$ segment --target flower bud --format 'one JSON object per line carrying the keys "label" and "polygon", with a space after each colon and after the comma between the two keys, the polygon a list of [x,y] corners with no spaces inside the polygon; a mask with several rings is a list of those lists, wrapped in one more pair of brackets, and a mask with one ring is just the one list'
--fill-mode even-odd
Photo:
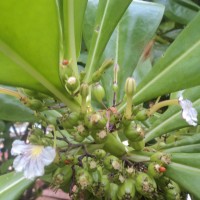
{"label": "flower bud", "polygon": [[80,96],[81,94],[82,98],[86,98],[87,97],[89,93],[89,89],[88,84],[84,83],[82,83],[80,89]]}
{"label": "flower bud", "polygon": [[118,91],[118,85],[119,84],[115,83],[113,85],[113,91],[116,92]]}
{"label": "flower bud", "polygon": [[79,84],[77,78],[73,76],[70,77],[66,79],[68,80],[65,81],[65,85],[66,89],[67,89],[72,92],[73,92],[78,88]]}
{"label": "flower bud", "polygon": [[149,198],[153,198],[157,190],[157,188],[155,180],[146,174],[141,172],[141,174],[140,172],[136,179],[136,189],[138,192],[139,193],[144,196]]}
{"label": "flower bud", "polygon": [[125,92],[128,98],[129,97],[133,97],[134,93],[136,89],[136,87],[135,80],[133,78],[129,77],[130,78],[127,78],[125,85]]}
{"label": "flower bud", "polygon": [[105,91],[103,87],[98,83],[96,84],[95,85],[92,89],[92,92],[97,101],[101,103],[103,99],[105,96]]}
{"label": "flower bud", "polygon": [[123,199],[129,200],[133,199],[135,195],[135,183],[133,179],[127,179],[122,183],[124,184],[120,185],[117,193],[117,196],[119,200],[125,200]]}

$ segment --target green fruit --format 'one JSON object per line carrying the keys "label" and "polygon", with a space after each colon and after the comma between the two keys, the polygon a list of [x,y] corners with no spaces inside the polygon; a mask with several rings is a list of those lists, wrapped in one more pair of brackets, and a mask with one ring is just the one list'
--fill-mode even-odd
{"label": "green fruit", "polygon": [[98,129],[102,129],[106,126],[106,122],[107,122],[105,118],[98,112],[96,113],[94,113],[90,115],[87,115],[85,118],[85,124],[89,129],[94,130]]}
{"label": "green fruit", "polygon": [[142,127],[140,126],[142,125],[136,124],[133,120],[129,125],[124,127],[124,133],[125,135],[130,141],[135,142],[143,140],[144,136],[144,131]]}
{"label": "green fruit", "polygon": [[94,139],[97,144],[101,144],[105,142],[107,137],[107,132],[104,130],[99,131],[94,133],[92,133],[92,135]]}
{"label": "green fruit", "polygon": [[158,178],[164,174],[161,172],[160,171],[160,166],[161,168],[160,164],[159,164],[155,162],[151,163],[148,165],[148,174],[152,177],[157,179]]}
{"label": "green fruit", "polygon": [[105,142],[104,145],[103,149],[107,152],[108,152],[115,156],[119,157],[123,156],[126,152],[127,151],[125,146],[120,140],[118,136],[118,133],[116,132],[112,132],[114,133],[109,133]]}
{"label": "green fruit", "polygon": [[117,193],[117,196],[119,200],[130,200],[134,198],[135,194],[135,181],[132,179],[126,179],[123,184],[119,186],[119,189]]}
{"label": "green fruit", "polygon": [[144,173],[140,172],[136,178],[136,190],[142,195],[146,197],[153,198],[153,197],[155,194],[157,190],[157,188],[155,180],[148,175]]}
{"label": "green fruit", "polygon": [[144,121],[148,118],[147,111],[146,110],[142,110],[140,111],[136,114],[135,119],[140,121]]}
{"label": "green fruit", "polygon": [[96,84],[95,85],[92,89],[92,92],[97,101],[101,103],[103,99],[105,96],[105,91],[103,87],[98,83]]}
{"label": "green fruit", "polygon": [[150,158],[150,160],[161,164],[162,165],[167,165],[171,163],[171,155],[163,152],[157,152],[153,154]]}
{"label": "green fruit", "polygon": [[138,151],[143,149],[145,146],[145,141],[143,140],[136,142],[129,141],[129,145],[134,148],[134,149]]}
{"label": "green fruit", "polygon": [[81,169],[79,169],[76,174],[76,179],[77,183],[81,188],[82,189],[86,189],[90,187],[92,185],[93,181],[92,177],[87,170]]}
{"label": "green fruit", "polygon": [[116,157],[112,155],[108,155],[110,156],[106,156],[103,163],[104,163],[104,165],[107,170],[111,170],[115,169],[116,170],[120,170],[121,168],[121,160],[120,160]]}
{"label": "green fruit", "polygon": [[106,155],[106,151],[102,149],[96,149],[93,154],[95,155],[97,159],[101,159],[105,157]]}
{"label": "green fruit", "polygon": [[110,183],[110,190],[108,196],[110,200],[118,200],[117,194],[119,189],[119,186],[118,185],[114,183]]}

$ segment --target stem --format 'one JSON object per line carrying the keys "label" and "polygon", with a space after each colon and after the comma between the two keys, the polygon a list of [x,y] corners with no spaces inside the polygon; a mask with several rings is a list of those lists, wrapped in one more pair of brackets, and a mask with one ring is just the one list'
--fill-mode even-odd
{"label": "stem", "polygon": [[149,110],[147,114],[149,115],[147,116],[150,116],[156,112],[158,110],[163,107],[173,105],[179,105],[178,99],[174,99],[172,100],[168,100],[160,102],[152,106]]}
{"label": "stem", "polygon": [[130,119],[132,115],[132,97],[128,97],[127,95],[127,101],[125,113],[125,117],[126,119]]}

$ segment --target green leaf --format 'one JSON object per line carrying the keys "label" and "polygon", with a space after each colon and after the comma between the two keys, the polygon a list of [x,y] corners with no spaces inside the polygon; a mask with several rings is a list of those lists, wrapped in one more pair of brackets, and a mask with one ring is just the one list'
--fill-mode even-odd
{"label": "green leaf", "polygon": [[125,1],[117,0],[102,0],[101,2],[100,0],[98,7],[96,20],[95,24],[95,28],[93,31],[93,35],[90,47],[88,58],[86,65],[86,73],[85,80],[86,82],[90,81],[92,73],[97,69],[98,65],[97,66],[99,59],[100,59],[102,54],[111,35],[120,19],[131,2],[131,0],[123,0]]}
{"label": "green leaf", "polygon": [[0,8],[1,9],[0,16],[0,65],[1,69],[0,78],[0,83],[6,85],[11,85],[28,88],[45,93],[52,93],[72,108],[76,109],[77,106],[62,93],[66,93],[60,81],[59,74],[59,66],[60,38],[60,34],[61,34],[58,17],[58,10],[56,2],[53,0],[43,0],[39,3],[34,1],[23,0],[19,2],[15,0],[11,0],[7,1],[0,1]]}
{"label": "green leaf", "polygon": [[165,7],[165,15],[170,19],[177,22],[182,24],[186,24],[192,20],[195,16],[199,10],[200,8],[198,5],[189,0],[153,0],[154,2],[163,4]]}
{"label": "green leaf", "polygon": [[60,8],[62,21],[63,37],[64,59],[70,60],[69,67],[71,66],[73,69],[74,73],[77,77],[79,76],[78,71],[77,63],[77,59],[80,54],[81,45],[82,41],[82,28],[84,16],[85,11],[87,3],[87,0],[75,0],[73,1],[69,0],[65,0],[60,3]]}
{"label": "green leaf", "polygon": [[27,188],[34,182],[31,180],[29,180],[23,177],[24,176],[20,173],[10,172],[12,173],[10,173],[0,176],[0,182],[4,184],[1,184],[0,187],[0,198],[3,199],[14,200],[18,200],[26,188]]}
{"label": "green leaf", "polygon": [[[163,16],[164,11],[164,7],[161,5],[149,2],[133,1],[128,8],[121,20],[117,28],[111,38],[105,50],[103,57],[113,57],[118,66],[117,80],[118,84],[117,103],[123,98],[124,92],[124,88],[125,82],[127,78],[132,76],[135,69],[143,52],[145,47],[148,43],[153,37],[158,27]],[[113,77],[113,69],[109,69],[105,74],[103,78],[103,82],[107,95],[108,101],[112,103],[112,97],[113,89],[112,91]],[[142,58],[140,61],[140,66],[144,61]],[[148,69],[145,69],[146,73],[148,72]]]}
{"label": "green leaf", "polygon": [[200,169],[200,153],[172,153],[172,161],[176,163],[183,164],[189,166],[195,167],[199,169]]}
{"label": "green leaf", "polygon": [[[136,93],[133,99],[134,103],[137,104],[151,99],[158,96],[172,92],[196,86],[200,84],[199,73],[199,66],[200,42],[200,36],[199,38],[200,30],[200,12],[195,18],[181,33],[177,38],[174,43],[170,46],[164,55],[155,65],[150,72],[142,82],[138,85]],[[119,112],[123,109],[125,105],[124,104],[120,106]],[[192,35],[192,37],[188,37],[188,35]],[[184,40],[184,45],[182,44]]]}
{"label": "green leaf", "polygon": [[200,153],[200,145],[198,144],[192,144],[190,145],[186,145],[175,147],[170,148],[168,149],[164,149],[164,152],[171,153]]}
{"label": "green leaf", "polygon": [[[157,137],[174,130],[189,126],[186,121],[182,118],[181,113],[181,107],[179,106],[172,106],[168,108],[168,109],[165,113],[161,115],[159,119],[154,122],[148,132],[145,136],[145,141],[149,141],[154,138]],[[199,95],[200,86],[196,86],[198,87],[191,88],[184,91],[183,96],[186,99],[188,99],[193,102],[193,107],[197,110],[198,114],[199,117],[200,115],[200,93]]]}
{"label": "green leaf", "polygon": [[14,97],[8,95],[0,94],[0,119],[3,120],[19,122],[32,122],[36,121],[36,118],[33,111],[22,104],[19,100]]}
{"label": "green leaf", "polygon": [[200,198],[199,187],[200,173],[200,169],[198,168],[188,166],[176,163],[172,163],[167,167],[166,176],[167,176],[176,182],[180,185],[187,191],[191,193],[197,198],[199,199]]}
{"label": "green leaf", "polygon": [[198,133],[197,133],[193,135],[192,134],[188,136],[185,136],[183,139],[176,141],[173,142],[165,145],[160,148],[162,149],[169,149],[175,147],[179,147],[187,145],[197,144],[200,143],[200,134]]}

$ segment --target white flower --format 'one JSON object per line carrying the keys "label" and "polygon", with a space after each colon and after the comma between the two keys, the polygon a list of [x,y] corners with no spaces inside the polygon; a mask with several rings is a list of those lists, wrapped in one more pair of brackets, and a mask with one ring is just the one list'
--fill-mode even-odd
{"label": "white flower", "polygon": [[36,177],[41,176],[44,174],[44,167],[52,163],[56,155],[56,153],[55,149],[49,146],[47,147],[37,145],[27,144],[23,141],[17,140],[15,140],[12,145],[11,154],[14,156],[18,156],[14,159],[13,166],[16,172],[24,172],[24,176],[29,179],[32,179]]}
{"label": "white flower", "polygon": [[192,102],[186,99],[184,100],[182,95],[180,95],[179,100],[178,98],[180,106],[182,107],[182,114],[183,120],[184,118],[189,125],[196,126],[197,124],[197,113],[196,109],[192,107]]}

